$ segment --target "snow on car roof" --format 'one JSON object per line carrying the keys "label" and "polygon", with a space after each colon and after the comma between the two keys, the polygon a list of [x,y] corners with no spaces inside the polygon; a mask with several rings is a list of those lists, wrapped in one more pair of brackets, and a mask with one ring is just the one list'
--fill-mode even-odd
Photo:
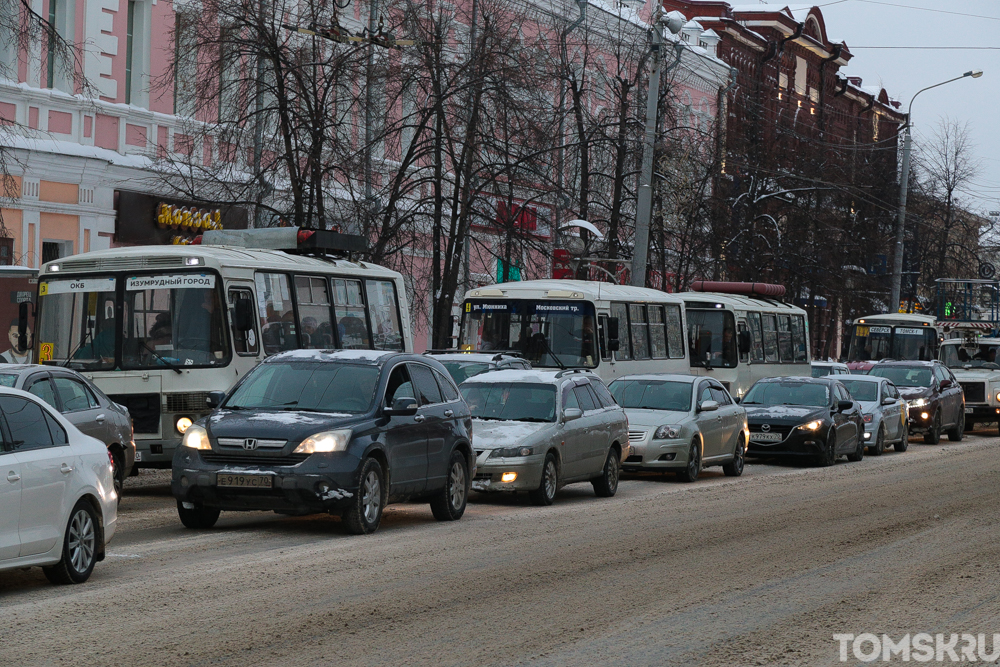
{"label": "snow on car roof", "polygon": [[464,381],[463,384],[478,383],[507,383],[511,382],[552,384],[559,382],[562,378],[581,377],[590,377],[591,373],[573,373],[559,377],[560,370],[541,370],[511,369],[496,371],[475,376]]}
{"label": "snow on car roof", "polygon": [[837,375],[825,376],[831,379],[835,379],[840,381],[847,380],[856,380],[876,383],[884,381],[888,381],[888,379],[880,376],[873,376],[865,374],[841,374]]}
{"label": "snow on car roof", "polygon": [[426,354],[426,356],[441,361],[464,361],[484,363],[493,362],[496,357],[500,355],[502,359],[511,359],[520,358],[515,355],[485,352],[481,353],[472,353],[454,352],[452,353],[434,353]]}
{"label": "snow on car roof", "polygon": [[704,376],[696,376],[676,374],[656,373],[648,373],[646,374],[633,374],[620,377],[614,380],[641,380],[664,381],[670,381],[692,383]]}
{"label": "snow on car roof", "polygon": [[282,352],[272,356],[268,360],[269,362],[290,360],[343,361],[358,361],[377,362],[393,354],[399,354],[399,351],[367,350],[338,350],[300,349]]}

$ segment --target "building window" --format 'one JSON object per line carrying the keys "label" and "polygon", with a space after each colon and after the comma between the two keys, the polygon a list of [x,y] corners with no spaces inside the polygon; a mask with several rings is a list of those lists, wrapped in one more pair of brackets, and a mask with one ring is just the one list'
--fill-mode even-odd
{"label": "building window", "polygon": [[235,122],[242,114],[239,103],[241,92],[241,66],[239,48],[239,34],[236,28],[222,28],[220,38],[220,47],[221,53],[219,89],[219,119],[223,122]]}
{"label": "building window", "polygon": [[125,103],[130,105],[132,96],[132,79],[134,50],[135,0],[129,0],[127,8],[126,42],[125,61]]}
{"label": "building window", "polygon": [[801,95],[805,95],[807,91],[808,62],[803,58],[798,56],[796,57],[795,80],[795,92]]}
{"label": "building window", "polygon": [[[57,53],[56,44],[56,40],[49,34],[47,41],[47,72],[46,87],[50,88],[54,88],[55,82],[55,61]],[[56,26],[57,16],[57,0],[49,0],[48,22],[51,27]]]}
{"label": "building window", "polygon": [[174,111],[176,115],[193,116],[195,111],[196,99],[197,57],[196,24],[194,15],[186,12],[178,12],[175,16],[175,58],[174,62],[175,70]]}
{"label": "building window", "polygon": [[17,80],[18,44],[20,17],[18,0],[0,0],[0,75]]}

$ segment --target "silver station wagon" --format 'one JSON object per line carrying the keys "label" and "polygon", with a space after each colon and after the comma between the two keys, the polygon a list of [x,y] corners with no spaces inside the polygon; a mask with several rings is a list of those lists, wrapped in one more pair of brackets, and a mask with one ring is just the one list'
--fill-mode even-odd
{"label": "silver station wagon", "polygon": [[550,505],[554,500],[557,490],[567,483],[591,481],[597,497],[611,497],[617,492],[621,459],[628,445],[627,418],[597,375],[581,370],[503,370],[483,374],[466,380],[459,388],[473,415],[473,444],[477,458],[477,472],[471,489],[482,492],[505,491],[527,491],[535,505]]}

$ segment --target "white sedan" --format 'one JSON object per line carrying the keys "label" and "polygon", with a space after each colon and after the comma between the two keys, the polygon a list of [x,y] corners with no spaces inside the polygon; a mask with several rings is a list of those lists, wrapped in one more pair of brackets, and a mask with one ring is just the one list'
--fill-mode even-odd
{"label": "white sedan", "polygon": [[108,451],[103,443],[82,433],[60,414],[31,394],[18,390],[3,388],[0,392],[0,511],[0,570],[41,566],[47,578],[57,584],[82,583],[88,579],[96,563],[104,558],[106,545],[116,531],[117,499]]}

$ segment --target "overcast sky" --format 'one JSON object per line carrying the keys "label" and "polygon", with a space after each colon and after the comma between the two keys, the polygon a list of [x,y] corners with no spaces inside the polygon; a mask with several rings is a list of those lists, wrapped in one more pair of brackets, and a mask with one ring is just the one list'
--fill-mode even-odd
{"label": "overcast sky", "polygon": [[[904,113],[913,95],[920,89],[976,69],[984,70],[984,76],[978,79],[966,78],[920,94],[913,107],[915,149],[932,138],[936,126],[946,117],[969,123],[976,154],[982,161],[982,171],[964,195],[970,209],[984,214],[988,211],[1000,211],[1000,133],[998,126],[1000,103],[1000,0],[820,0],[815,0],[823,13],[829,38],[834,42],[845,41],[855,57],[842,72],[865,79],[862,85],[883,86],[891,97],[901,101]],[[995,47],[991,50],[875,49],[863,46],[930,47],[934,46]]]}

